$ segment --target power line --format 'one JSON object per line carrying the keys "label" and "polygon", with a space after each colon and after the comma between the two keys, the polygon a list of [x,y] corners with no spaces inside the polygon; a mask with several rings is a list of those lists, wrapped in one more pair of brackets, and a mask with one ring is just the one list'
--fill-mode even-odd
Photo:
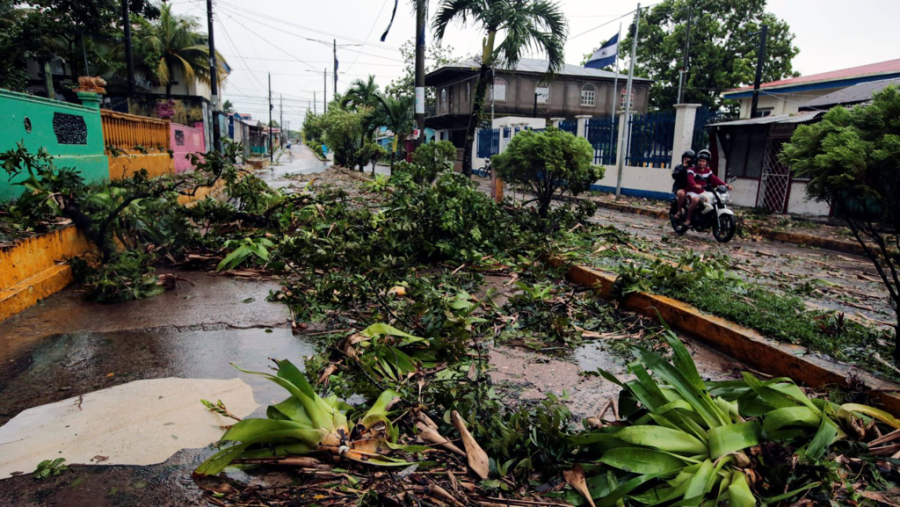
{"label": "power line", "polygon": [[[226,38],[230,45],[235,51],[240,59],[244,62],[245,66],[248,66],[246,61],[240,52],[237,46],[233,41],[230,36],[228,32],[225,28],[225,24],[219,18],[219,24],[222,29],[223,33],[225,34]],[[253,78],[257,83],[260,87],[264,87],[255,74],[251,74]]]}
{"label": "power line", "polygon": [[[381,7],[380,7],[378,16],[374,20],[369,32],[366,37],[365,42],[367,42],[379,20],[386,4],[387,4],[387,0],[384,0]],[[357,53],[357,56],[348,68],[348,70],[352,69],[359,59],[360,53]]]}
{"label": "power line", "polygon": [[[375,44],[364,41],[343,36],[291,22],[275,17],[259,13],[255,11],[232,3],[219,0],[219,4],[227,7],[250,15],[284,24],[290,26],[317,33],[338,39],[362,44],[377,49],[391,51],[399,51],[399,47],[388,46],[379,44]],[[303,36],[293,34],[299,37]],[[328,41],[320,41],[326,43]]]}
{"label": "power line", "polygon": [[[250,17],[245,18],[245,19],[261,25],[270,29],[276,30],[295,37],[305,40],[330,45],[328,42],[303,36],[271,25]],[[344,50],[356,52],[360,54],[397,62],[405,63],[403,60],[370,53],[345,47]],[[257,37],[264,38],[257,33],[252,31],[229,14],[229,19],[231,19],[252,33],[256,34]],[[242,15],[247,15],[243,12],[239,11],[231,11],[231,14]],[[287,54],[293,56],[279,47],[278,49]],[[273,45],[270,41],[263,39]],[[304,61],[297,59],[299,61],[306,63]]]}
{"label": "power line", "polygon": [[[628,16],[634,14],[635,10],[633,10],[611,20],[594,27],[588,30],[571,37],[569,37],[567,41],[570,41],[581,36],[603,27]],[[648,9],[657,5],[660,3],[640,7],[643,9]]]}
{"label": "power line", "polygon": [[270,45],[274,47],[281,52],[291,57],[297,61],[306,65],[317,72],[319,69],[310,64],[305,61],[298,58],[289,52],[281,48],[281,47],[255,32],[242,23],[238,21],[230,14],[226,12],[226,16],[233,21],[245,29],[249,32]]}
{"label": "power line", "polygon": [[[252,60],[271,61],[291,63],[298,63],[296,60],[290,59],[266,58],[256,57],[252,57]],[[405,65],[397,64],[375,63],[365,62],[361,62],[362,65],[380,66],[393,67],[402,67]],[[332,63],[332,60],[306,60],[306,62],[311,63]],[[223,54],[222,56],[235,57],[239,55],[233,55]]]}

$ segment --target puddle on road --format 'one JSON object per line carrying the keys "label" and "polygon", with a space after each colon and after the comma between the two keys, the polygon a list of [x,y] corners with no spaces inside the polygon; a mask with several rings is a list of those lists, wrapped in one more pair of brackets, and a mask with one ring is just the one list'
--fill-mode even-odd
{"label": "puddle on road", "polygon": [[258,376],[241,374],[229,364],[234,362],[243,368],[258,371],[267,370],[272,363],[267,358],[286,358],[302,367],[302,357],[314,354],[314,346],[300,337],[293,336],[288,328],[275,328],[268,332],[262,328],[209,331],[84,333],[52,335],[19,349],[0,366],[0,424],[4,423],[23,410],[135,380],[166,377],[227,379],[240,376],[252,387],[257,402],[264,406],[275,400],[280,401],[285,396],[276,385]]}

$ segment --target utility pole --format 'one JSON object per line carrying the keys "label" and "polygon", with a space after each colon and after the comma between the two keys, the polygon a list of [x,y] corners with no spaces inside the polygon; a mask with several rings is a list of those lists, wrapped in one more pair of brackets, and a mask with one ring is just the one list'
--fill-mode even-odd
{"label": "utility pole", "polygon": [[316,92],[317,91],[313,90],[313,95],[314,95],[313,99],[312,104],[311,103],[313,109],[314,115],[317,115],[317,105]]}
{"label": "utility pole", "polygon": [[272,141],[273,138],[272,133],[272,111],[273,107],[272,103],[271,80],[271,72],[268,75],[268,88],[269,96],[268,100],[269,104],[269,116],[268,131],[268,135],[270,158],[270,163],[274,163],[274,147]]}
{"label": "utility pole", "polygon": [[327,68],[323,70],[323,114],[327,114]]}
{"label": "utility pole", "polygon": [[425,95],[424,82],[426,49],[425,40],[426,2],[423,0],[418,0],[416,10],[416,35],[415,70],[415,122],[420,135],[415,141],[415,145],[418,146],[425,142]]}
{"label": "utility pole", "polygon": [[336,96],[337,91],[338,87],[338,69],[339,63],[336,54],[336,39],[333,39],[333,54],[334,66],[333,73],[334,71],[333,80],[333,96]]}
{"label": "utility pole", "polygon": [[285,133],[284,123],[283,116],[283,96],[284,95],[280,94],[280,102],[279,125],[281,142],[282,146],[284,145]]}
{"label": "utility pole", "polygon": [[683,67],[679,74],[678,98],[677,103],[681,105],[683,95],[684,83],[684,79],[688,72],[690,51],[690,36],[692,21],[692,6],[688,5],[688,11],[685,46],[684,53],[684,60]]}
{"label": "utility pole", "polygon": [[758,53],[758,57],[756,73],[755,77],[750,117],[752,118],[756,117],[758,105],[759,93],[765,56],[767,40],[768,26],[763,24],[759,33],[760,37]]}
{"label": "utility pole", "polygon": [[538,96],[538,94],[536,90],[534,94],[533,111],[533,118],[537,118]]}
{"label": "utility pole", "polygon": [[124,33],[125,54],[127,71],[127,81],[129,98],[133,98],[135,91],[135,80],[131,33],[129,9],[128,6],[128,0],[122,0],[122,13]]}
{"label": "utility pole", "polygon": [[214,38],[214,18],[212,4],[212,0],[206,0],[207,7],[208,29],[208,40],[210,84],[211,94],[213,126],[212,124],[213,144],[214,149],[218,150],[220,141],[220,127],[217,113],[219,109],[218,94],[218,70]]}
{"label": "utility pole", "polygon": [[628,148],[626,141],[629,124],[630,115],[632,104],[632,91],[634,68],[640,18],[640,3],[638,3],[635,16],[631,55],[629,65],[629,72],[627,80],[626,91],[625,124],[620,134],[618,156],[618,167],[617,182],[615,196],[616,200],[620,197],[626,154],[625,152]]}

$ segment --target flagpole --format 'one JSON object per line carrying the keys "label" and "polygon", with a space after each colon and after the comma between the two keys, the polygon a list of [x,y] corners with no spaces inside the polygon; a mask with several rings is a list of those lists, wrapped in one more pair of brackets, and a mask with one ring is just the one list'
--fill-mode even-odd
{"label": "flagpole", "polygon": [[612,153],[614,142],[615,123],[616,119],[616,113],[619,101],[618,98],[618,90],[617,85],[619,72],[618,71],[618,59],[619,43],[621,40],[621,23],[620,21],[619,33],[618,31],[614,68],[615,75],[613,93],[613,101],[611,111],[610,138],[609,151]]}
{"label": "flagpole", "polygon": [[625,141],[626,137],[626,133],[629,129],[629,119],[631,111],[632,101],[632,91],[634,68],[640,16],[640,3],[638,3],[635,15],[635,27],[633,37],[626,91],[625,123],[623,132],[620,132],[618,159],[618,167],[617,182],[615,196],[617,200],[620,196],[626,155],[624,150],[628,149]]}

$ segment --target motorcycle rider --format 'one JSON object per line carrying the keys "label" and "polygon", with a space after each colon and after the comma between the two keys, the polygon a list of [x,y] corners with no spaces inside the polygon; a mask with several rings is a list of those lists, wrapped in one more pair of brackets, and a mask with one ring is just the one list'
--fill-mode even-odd
{"label": "motorcycle rider", "polygon": [[731,191],[733,187],[720,179],[714,174],[709,166],[711,159],[711,153],[707,150],[701,150],[697,156],[696,166],[687,170],[687,195],[690,200],[685,225],[690,226],[693,212],[702,200],[709,200],[710,195],[706,191],[706,186],[710,183],[717,185],[724,185]]}
{"label": "motorcycle rider", "polygon": [[685,200],[687,183],[687,171],[694,166],[694,159],[696,155],[694,151],[689,149],[682,154],[682,163],[675,167],[672,172],[673,183],[672,190],[676,197],[676,208],[670,211],[670,214],[676,214],[681,215]]}

